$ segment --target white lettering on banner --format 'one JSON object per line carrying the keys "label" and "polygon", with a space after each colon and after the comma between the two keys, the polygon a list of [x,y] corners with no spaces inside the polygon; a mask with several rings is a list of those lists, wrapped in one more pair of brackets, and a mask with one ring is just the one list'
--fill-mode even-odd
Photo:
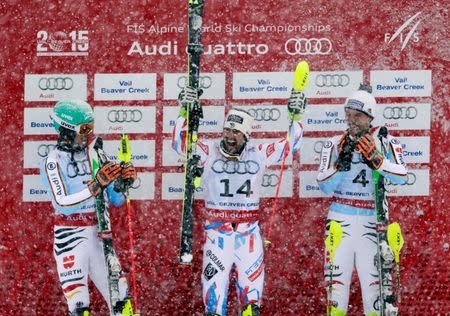
{"label": "white lettering on banner", "polygon": [[95,74],[94,79],[94,100],[156,100],[156,74],[152,73],[125,73],[123,74]]}
{"label": "white lettering on banner", "polygon": [[309,85],[305,90],[306,95],[313,98],[346,98],[353,92],[358,89],[360,83],[363,82],[363,73],[362,69],[357,71],[331,71],[311,72],[310,75]]}
{"label": "white lettering on banner", "polygon": [[[418,12],[407,20],[393,33],[385,33],[384,42],[389,45],[397,38],[398,38],[401,44],[401,51],[405,48],[410,40],[415,43],[419,42],[419,34],[416,30],[422,20],[421,18],[418,18],[421,13],[422,12]],[[407,29],[411,25],[412,25],[405,37],[403,30]],[[413,21],[416,19],[415,24]]]}
{"label": "white lettering on banner", "polygon": [[[262,43],[244,43],[238,42],[236,43],[228,42],[226,43],[210,44],[204,45],[204,55],[265,55],[269,50],[269,45]],[[166,43],[158,45],[154,44],[149,45],[145,44],[141,45],[140,41],[133,41],[127,55],[130,56],[136,55],[145,56],[156,56],[154,55],[167,56],[178,55],[178,45],[176,41],[167,41]]]}
{"label": "white lettering on banner", "polygon": [[[199,77],[199,86],[203,91],[201,98],[201,100],[206,99],[225,99],[225,73],[204,73],[202,72]],[[187,81],[187,77],[186,73],[164,73],[164,99],[171,100],[177,100],[180,92],[182,88],[186,85]]]}
{"label": "white lettering on banner", "polygon": [[377,104],[376,114],[373,123],[374,126],[384,125],[390,130],[430,130],[431,104],[427,103],[398,103],[396,104]]}
{"label": "white lettering on banner", "polygon": [[431,96],[432,87],[431,76],[431,70],[400,70],[398,71],[383,70],[379,71],[370,71],[370,81],[373,88],[373,93],[375,97],[427,97]]}
{"label": "white lettering on banner", "polygon": [[[225,106],[202,106],[203,110],[204,118],[200,120],[199,127],[199,133],[221,133],[223,129],[223,124],[225,116]],[[163,133],[172,133],[175,122],[179,114],[179,108],[172,106],[165,106],[163,109]]]}
{"label": "white lettering on banner", "polygon": [[49,116],[52,110],[52,107],[41,107],[37,108],[24,108],[24,135],[57,135],[53,124]]}
{"label": "white lettering on banner", "polygon": [[[131,163],[136,167],[155,167],[155,140],[130,140]],[[109,141],[111,140],[104,140],[104,149],[107,154],[109,159],[115,161],[119,161],[118,154],[120,148],[120,144],[119,140]]]}
{"label": "white lettering on banner", "polygon": [[156,115],[156,108],[153,106],[98,106],[94,108],[95,125],[94,130],[94,134],[108,134],[127,133],[131,134],[142,133],[155,133]]}
{"label": "white lettering on banner", "polygon": [[24,91],[24,100],[32,102],[35,101],[55,101],[72,99],[83,100],[87,100],[87,74],[25,74]]}
{"label": "white lettering on banner", "polygon": [[67,34],[61,31],[51,32],[45,30],[41,30],[37,32],[36,39],[37,39],[36,56],[88,56],[89,44],[89,35],[87,30],[73,30]]}

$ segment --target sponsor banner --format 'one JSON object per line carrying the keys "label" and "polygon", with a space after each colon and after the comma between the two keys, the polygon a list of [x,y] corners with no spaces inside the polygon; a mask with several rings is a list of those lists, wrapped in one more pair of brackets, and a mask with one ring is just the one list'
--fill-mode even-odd
{"label": "sponsor banner", "polygon": [[[402,143],[404,162],[407,163],[430,163],[430,140],[429,136],[418,137],[417,135],[413,137],[396,137]],[[303,137],[300,149],[300,164],[320,164],[320,157],[323,144],[326,141],[330,138],[313,138]]]}
{"label": "sponsor banner", "polygon": [[329,38],[323,37],[316,38],[312,37],[308,38],[304,37],[288,38],[284,45],[285,53],[291,56],[320,55],[329,55],[333,50],[333,43]]}
{"label": "sponsor banner", "polygon": [[316,181],[318,171],[301,171],[299,174],[299,197],[302,198],[325,197],[327,197],[320,189]]}
{"label": "sponsor banner", "polygon": [[23,175],[23,193],[22,200],[25,202],[32,202],[51,201],[47,194],[47,190],[44,185],[39,175]]}
{"label": "sponsor banner", "polygon": [[394,196],[430,196],[430,178],[429,169],[415,169],[413,170],[408,170],[407,180],[406,184],[402,185],[398,185],[394,184],[388,180],[386,180],[386,188],[389,195]]}
{"label": "sponsor banner", "polygon": [[94,108],[95,124],[94,133],[97,134],[139,133],[139,134],[146,133],[155,133],[155,126],[156,108],[149,106],[98,106]]}
{"label": "sponsor banner", "polygon": [[[201,73],[199,79],[199,88],[203,90],[203,95],[202,93],[201,99],[225,99],[225,73]],[[178,96],[181,90],[187,83],[187,77],[188,77],[186,73],[165,73],[164,76],[164,99],[174,100],[178,99]]]}
{"label": "sponsor banner", "polygon": [[[162,186],[161,184],[162,191],[162,200],[182,200],[183,196],[184,186],[184,173],[162,173]],[[196,189],[195,198],[198,199],[204,199],[202,194],[203,190],[202,186]]]}
{"label": "sponsor banner", "polygon": [[155,196],[155,172],[141,172],[137,171],[137,180],[133,184],[129,191],[129,198],[132,200],[154,200]]}
{"label": "sponsor banner", "polygon": [[115,100],[156,100],[156,74],[152,73],[124,73],[120,74],[95,74],[94,79],[94,100],[106,100],[110,101]]}
{"label": "sponsor banner", "polygon": [[416,136],[414,137],[396,137],[402,143],[403,153],[403,158],[405,163],[430,163],[430,136]]}
{"label": "sponsor banner", "polygon": [[[23,202],[32,202],[51,201],[47,194],[47,190],[42,182],[40,175],[23,175]],[[155,177],[154,173],[138,172],[138,178],[129,191],[129,196],[131,200],[153,200],[155,191]]]}
{"label": "sponsor banner", "polygon": [[320,159],[323,143],[327,141],[330,138],[321,137],[323,138],[314,138],[304,137],[301,142],[300,149],[300,164],[320,164]]}
{"label": "sponsor banner", "polygon": [[[392,184],[387,178],[386,182],[386,187],[387,191],[390,196],[428,196],[430,192],[430,180],[429,169],[416,169],[412,170],[408,170],[407,182],[403,185]],[[300,198],[323,197],[328,197],[320,190],[316,180],[318,171],[301,171],[299,174],[299,194]]]}
{"label": "sponsor banner", "polygon": [[[265,174],[263,175],[261,193],[261,198],[271,198],[276,196],[276,188],[278,184],[280,176],[280,170],[267,170]],[[279,197],[293,197],[293,175],[292,170],[286,168],[283,172],[282,180],[280,186]]]}
{"label": "sponsor banner", "polygon": [[252,127],[252,132],[287,132],[290,123],[288,118],[287,107],[283,106],[268,104],[263,104],[252,106],[242,106],[237,104],[232,106],[235,108],[242,109],[248,112],[254,119]]}
{"label": "sponsor banner", "polygon": [[382,70],[378,71],[370,71],[370,81],[373,88],[373,94],[377,97],[430,97],[432,92],[431,70],[400,70],[396,71],[386,70]]}
{"label": "sponsor banner", "polygon": [[[202,106],[204,118],[200,120],[199,127],[199,133],[221,133],[223,129],[223,124],[225,117],[224,110],[225,112],[225,106]],[[172,133],[177,118],[179,114],[179,107],[171,106],[167,106],[163,108],[163,133]]]}
{"label": "sponsor banner", "polygon": [[373,122],[373,126],[378,126],[383,125],[392,130],[430,130],[431,104],[427,103],[398,103],[396,104],[378,104],[376,110],[377,112]]}
{"label": "sponsor banner", "polygon": [[[184,184],[184,173],[164,173],[162,176],[162,200],[180,200],[183,198]],[[262,181],[261,194],[261,198],[275,197],[277,184],[278,184],[280,172],[279,170],[268,170],[264,175]],[[286,169],[283,174],[282,181],[280,186],[279,197],[292,197],[293,193],[293,181],[292,170]],[[196,191],[195,195],[196,199],[203,199],[203,185],[208,185],[202,182],[201,186]]]}
{"label": "sponsor banner", "polygon": [[24,141],[24,155],[23,168],[39,168],[41,160],[47,157],[48,153],[56,147],[56,141]]}
{"label": "sponsor banner", "polygon": [[53,101],[74,99],[81,100],[87,100],[87,74],[25,74],[24,91],[24,101]]}
{"label": "sponsor banner", "polygon": [[88,56],[89,44],[89,34],[88,30],[73,30],[67,33],[60,31],[49,32],[46,30],[39,30],[36,34],[36,56]]}
{"label": "sponsor banner", "polygon": [[319,105],[313,105],[307,106],[302,120],[302,124],[304,128],[304,131],[343,131],[347,128],[347,124],[345,120],[345,111],[343,105],[330,105],[323,104]]}
{"label": "sponsor banner", "polygon": [[[184,165],[184,156],[179,155],[172,149],[171,144],[171,139],[167,139],[163,141],[162,167],[163,166],[176,166],[183,167]],[[221,138],[210,138],[206,139],[200,139],[200,141],[204,141],[208,140],[209,141],[220,142]]]}
{"label": "sponsor banner", "polygon": [[292,72],[235,72],[233,75],[233,99],[288,99],[289,97],[292,86],[293,74]]}
{"label": "sponsor banner", "polygon": [[346,98],[353,92],[358,89],[361,82],[363,82],[363,73],[362,69],[357,71],[335,71],[313,72],[310,73],[309,85],[305,90],[306,95],[311,98]]}
{"label": "sponsor banner", "polygon": [[[155,167],[155,140],[130,140],[131,162],[135,167]],[[120,138],[114,141],[104,140],[104,149],[109,159],[115,161],[119,161],[118,157],[118,153],[120,149]]]}
{"label": "sponsor banner", "polygon": [[24,108],[24,135],[45,135],[52,134],[57,135],[53,124],[49,116],[52,110],[52,107],[42,107],[40,108]]}

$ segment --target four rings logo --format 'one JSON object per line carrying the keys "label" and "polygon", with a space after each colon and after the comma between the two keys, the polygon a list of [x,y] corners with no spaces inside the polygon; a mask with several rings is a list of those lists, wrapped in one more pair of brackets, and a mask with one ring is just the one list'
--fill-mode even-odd
{"label": "four rings logo", "polygon": [[280,118],[281,114],[280,110],[276,108],[258,108],[254,109],[249,109],[247,112],[253,117],[255,121],[276,121]]}
{"label": "four rings logo", "polygon": [[37,151],[39,157],[43,157],[41,158],[47,157],[50,152],[51,151],[57,146],[53,144],[40,144]]}
{"label": "four rings logo", "polygon": [[[212,83],[212,78],[209,76],[200,76],[199,79],[199,88],[203,89],[207,89],[211,87]],[[181,76],[178,78],[177,85],[180,89],[181,89],[185,87],[187,82],[187,77],[185,76]]]}
{"label": "four rings logo", "polygon": [[67,165],[67,176],[70,178],[74,178],[78,176],[83,176],[91,174],[90,167],[88,160],[83,160],[81,161],[76,161],[72,162]]}
{"label": "four rings logo", "polygon": [[141,120],[143,116],[143,115],[141,111],[142,110],[134,109],[132,110],[112,110],[108,112],[107,116],[108,120],[112,123],[136,122],[142,121]]}
{"label": "four rings logo", "polygon": [[413,119],[417,117],[418,112],[416,107],[414,106],[396,106],[392,107],[386,107],[383,112],[383,117],[386,119]]}
{"label": "four rings logo", "polygon": [[265,174],[263,177],[262,182],[262,186],[265,187],[276,187],[278,183],[279,179],[279,176],[275,174]]}
{"label": "four rings logo", "polygon": [[345,87],[349,85],[350,81],[350,77],[346,74],[318,74],[315,79],[315,83],[317,87]]}
{"label": "four rings logo", "polygon": [[[410,172],[407,173],[407,178],[406,183],[402,184],[404,185],[414,185],[416,181],[416,175],[414,173]],[[385,178],[385,184],[388,185],[394,186],[401,185],[401,184],[397,184],[390,181],[389,179]]]}
{"label": "four rings logo", "polygon": [[331,52],[332,48],[332,44],[329,38],[291,38],[286,41],[285,46],[285,50],[287,54],[292,55],[327,55]]}
{"label": "four rings logo", "polygon": [[323,144],[324,146],[324,141],[316,141],[314,144],[314,152],[319,154],[322,152]]}
{"label": "four rings logo", "polygon": [[257,174],[260,169],[259,165],[256,161],[250,160],[246,161],[242,161],[224,160],[218,159],[213,162],[212,169],[215,173],[238,174]]}
{"label": "four rings logo", "polygon": [[71,90],[74,84],[73,81],[70,77],[44,77],[39,80],[38,85],[41,90]]}

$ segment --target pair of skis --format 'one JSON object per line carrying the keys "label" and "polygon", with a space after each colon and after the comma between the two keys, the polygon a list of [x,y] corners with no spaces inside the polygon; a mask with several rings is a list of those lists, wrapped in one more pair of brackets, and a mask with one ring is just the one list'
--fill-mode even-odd
{"label": "pair of skis", "polygon": [[[400,251],[404,244],[404,240],[401,232],[400,225],[396,222],[389,224],[388,211],[388,204],[384,178],[378,171],[374,171],[373,176],[375,192],[375,205],[377,220],[376,224],[377,246],[377,253],[374,259],[374,265],[377,267],[379,280],[379,288],[378,307],[380,316],[394,316],[398,315],[398,306],[401,302],[400,267]],[[333,305],[332,297],[333,285],[333,267],[334,255],[341,242],[342,236],[342,226],[336,221],[332,220],[330,223],[329,232],[325,242],[325,246],[328,252],[330,280],[327,295],[326,315],[331,316]],[[386,157],[387,149],[387,131],[386,127],[381,127],[378,136],[381,144],[382,154]],[[396,284],[397,296],[393,296],[392,271],[394,260],[396,267]]]}
{"label": "pair of skis", "polygon": [[[106,188],[96,197],[96,209],[98,221],[98,233],[99,237],[102,241],[108,276],[108,284],[110,309],[110,315],[113,316],[118,314],[122,315],[139,316],[134,313],[129,299],[124,302],[120,300],[119,289],[119,281],[122,271],[118,258],[114,251],[111,227],[109,205],[109,200]],[[93,147],[94,153],[90,153],[92,170],[92,177],[95,178],[98,170],[109,161],[103,149],[103,139],[98,136]],[[128,186],[125,190],[128,217],[132,271],[134,295],[134,301],[135,307],[137,310],[136,283],[134,261],[134,252],[133,237],[131,227],[131,211],[130,200],[128,196]],[[131,152],[127,135],[123,134],[121,140],[118,156],[122,163],[128,163],[131,158]]]}

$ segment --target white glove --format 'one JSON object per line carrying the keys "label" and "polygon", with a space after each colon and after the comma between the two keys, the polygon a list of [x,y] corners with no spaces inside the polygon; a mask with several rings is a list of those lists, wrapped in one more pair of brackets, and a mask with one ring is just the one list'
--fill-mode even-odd
{"label": "white glove", "polygon": [[192,109],[197,101],[198,101],[199,95],[200,95],[198,90],[190,86],[185,86],[180,92],[178,99],[180,106],[180,116],[181,116],[185,117],[187,108]]}
{"label": "white glove", "polygon": [[307,104],[307,99],[305,95],[302,91],[298,91],[292,90],[291,93],[288,103],[288,112],[290,117],[292,121],[297,121],[301,120],[302,116],[305,111]]}

